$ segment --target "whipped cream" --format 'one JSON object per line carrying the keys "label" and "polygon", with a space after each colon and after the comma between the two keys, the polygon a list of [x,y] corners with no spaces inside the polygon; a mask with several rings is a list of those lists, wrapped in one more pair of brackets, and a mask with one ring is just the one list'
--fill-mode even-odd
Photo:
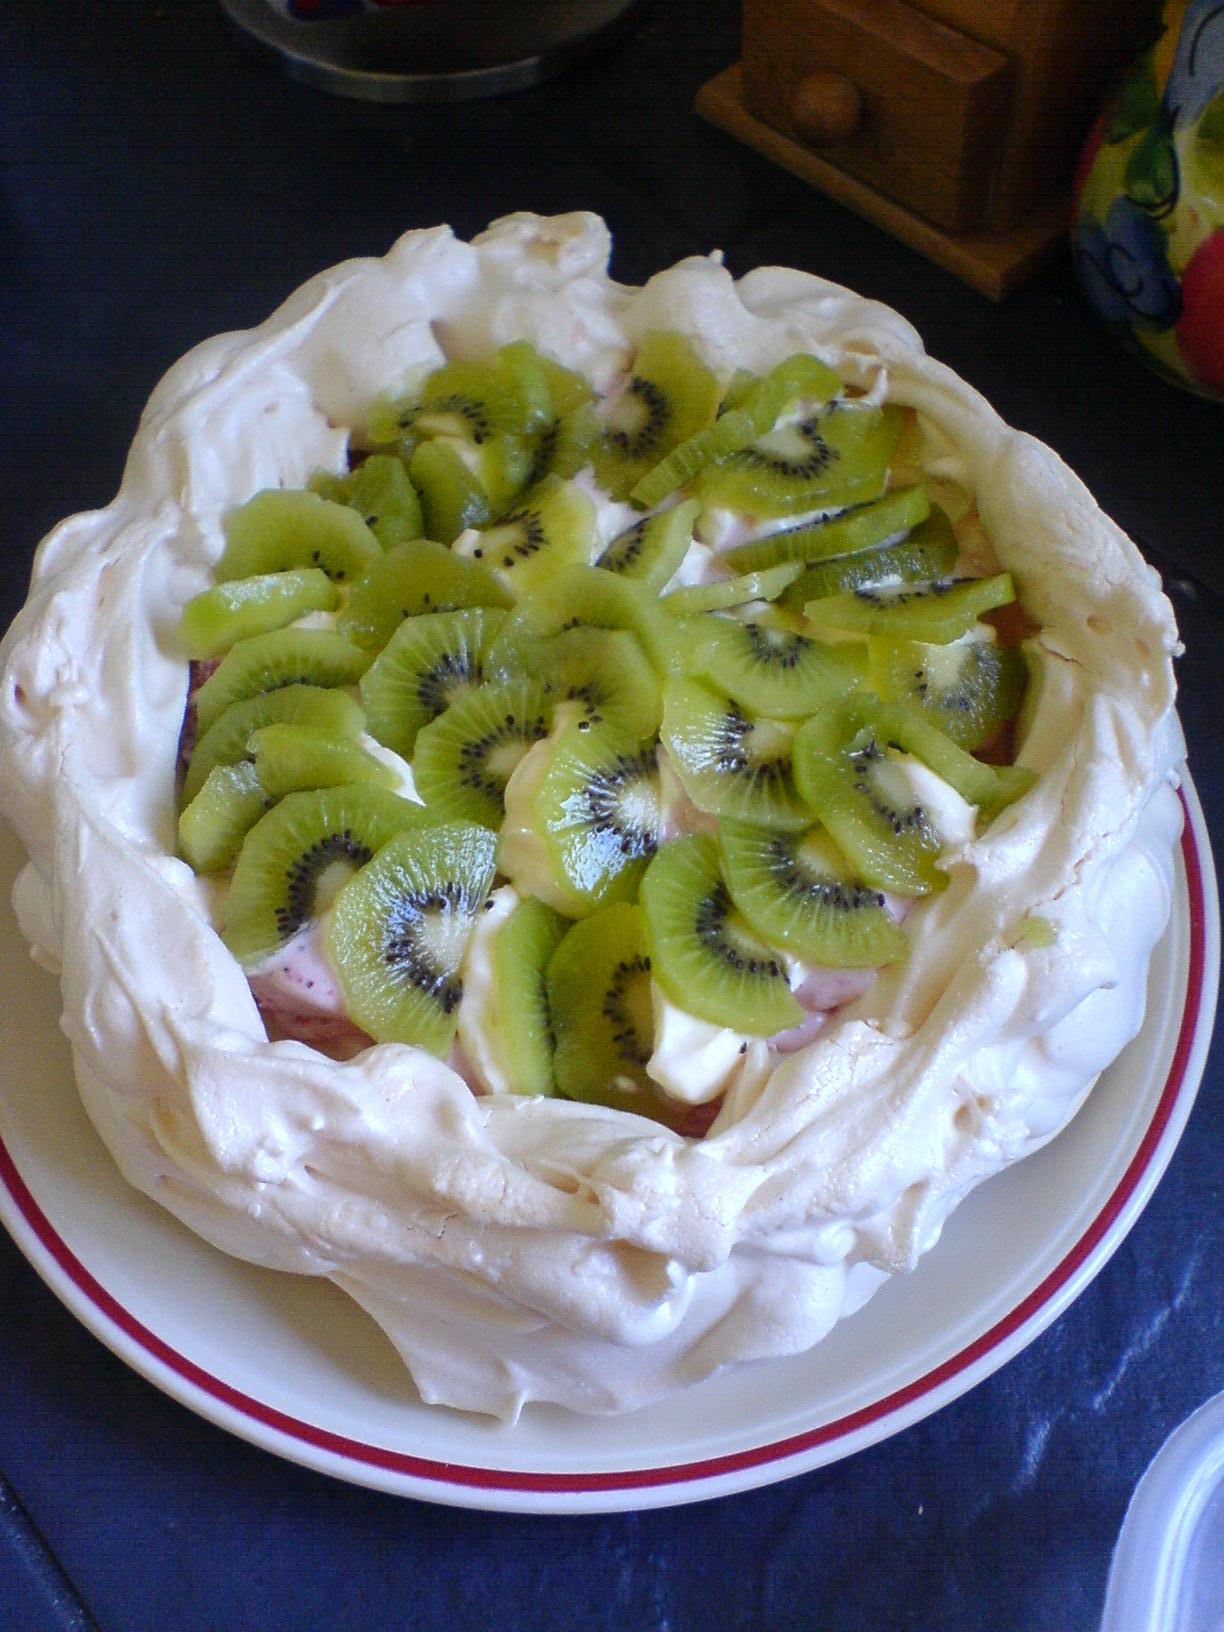
{"label": "whipped cream", "polygon": [[[608,280],[609,235],[597,217],[515,215],[466,244],[444,228],[406,234],[382,260],[350,261],[309,281],[258,329],[205,342],[169,371],[144,411],[118,495],[104,510],[67,519],[40,546],[30,599],[0,648],[0,802],[31,856],[14,895],[21,926],[40,960],[63,971],[64,1019],[85,1107],[127,1178],[219,1247],[258,1263],[333,1279],[386,1329],[426,1400],[511,1418],[533,1399],[596,1413],[631,1409],[731,1363],[801,1351],[934,1244],[949,1210],[976,1184],[1053,1136],[1141,1023],[1148,956],[1168,917],[1180,808],[1173,789],[1184,750],[1173,709],[1176,627],[1154,574],[1051,450],[1005,426],[978,394],[923,352],[917,334],[895,313],[800,271],[763,267],[736,282],[715,257],[687,259],[634,290]],[[183,603],[209,583],[227,512],[263,486],[302,486],[317,467],[340,470],[370,403],[422,370],[523,337],[605,388],[649,329],[683,330],[713,369],[763,371],[799,349],[820,355],[855,389],[915,410],[905,456],[955,517],[961,539],[1014,573],[1037,633],[1028,644],[1035,675],[1019,755],[1040,780],[983,833],[966,829],[947,861],[950,884],[906,920],[913,951],[776,1065],[754,1044],[704,1141],[601,1107],[498,1093],[475,1096],[449,1064],[399,1044],[336,1060],[300,1041],[270,1041],[246,977],[216,935],[213,892],[175,857],[174,768],[188,674],[172,639]]]}

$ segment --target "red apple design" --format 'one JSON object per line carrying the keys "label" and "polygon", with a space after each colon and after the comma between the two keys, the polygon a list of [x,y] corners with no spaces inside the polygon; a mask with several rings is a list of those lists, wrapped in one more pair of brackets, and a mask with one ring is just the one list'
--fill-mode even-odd
{"label": "red apple design", "polygon": [[1200,245],[1186,266],[1182,279],[1183,310],[1176,331],[1180,352],[1188,370],[1196,381],[1210,391],[1224,396],[1224,228],[1216,231]]}

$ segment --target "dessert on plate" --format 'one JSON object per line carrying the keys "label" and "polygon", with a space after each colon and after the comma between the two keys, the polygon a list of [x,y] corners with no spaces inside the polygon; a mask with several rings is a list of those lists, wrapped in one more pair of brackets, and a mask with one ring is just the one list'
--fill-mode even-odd
{"label": "dessert on plate", "polygon": [[265,1266],[330,1277],[386,1329],[425,1400],[512,1418],[533,1399],[592,1413],[629,1410],[737,1362],[804,1351],[931,1246],[960,1197],[1059,1132],[1142,1021],[1148,958],[1167,921],[1180,823],[1173,617],[1153,572],[1050,450],[1010,429],[891,311],[799,271],[765,267],[734,281],[716,257],[686,260],[633,289],[608,278],[608,233],[597,217],[520,215],[463,244],[447,229],[407,233],[382,260],[348,262],[309,281],[258,329],[205,342],[171,370],[148,403],[115,501],[60,525],[39,548],[30,598],[0,650],[0,802],[30,853],[13,898],[33,955],[62,975],[65,1025],[84,1106],[126,1177],[218,1247]]}

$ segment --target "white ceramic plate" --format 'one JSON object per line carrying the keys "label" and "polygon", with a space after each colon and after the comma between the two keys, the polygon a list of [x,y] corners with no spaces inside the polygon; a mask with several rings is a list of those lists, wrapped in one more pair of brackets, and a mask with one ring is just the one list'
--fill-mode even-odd
{"label": "white ceramic plate", "polygon": [[[6,986],[0,1065],[0,1217],[42,1278],[87,1327],[143,1376],[204,1417],[273,1453],[356,1483],[428,1500],[487,1509],[562,1512],[647,1508],[721,1496],[802,1473],[886,1438],[960,1395],[1033,1340],[1094,1277],[1134,1223],[1166,1166],[1187,1119],[1206,1060],[1219,974],[1219,915],[1209,840],[1194,789],[1186,784],[1187,821],[1172,921],[1152,963],[1148,1012],[1140,1035],[1101,1080],[1070,1127],[1044,1150],[985,1184],[958,1209],[939,1244],[912,1275],[888,1283],[864,1309],[808,1354],[731,1370],[666,1402],[614,1419],[584,1419],[554,1408],[530,1408],[516,1426],[421,1404],[389,1344],[356,1306],[327,1283],[256,1269],[215,1251],[123,1182],[80,1107],[57,1020],[58,984],[32,965],[10,917],[0,927],[0,965]],[[15,841],[0,835],[0,881],[11,881],[20,862]]]}

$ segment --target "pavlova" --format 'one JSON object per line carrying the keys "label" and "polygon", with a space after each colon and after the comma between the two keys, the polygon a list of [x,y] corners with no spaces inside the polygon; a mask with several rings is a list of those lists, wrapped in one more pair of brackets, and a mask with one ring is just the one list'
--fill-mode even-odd
{"label": "pavlova", "polygon": [[890,311],[800,272],[766,267],[735,282],[716,258],[688,260],[631,289],[607,278],[607,230],[580,215],[507,217],[467,245],[444,229],[407,233],[383,260],[348,263],[314,278],[258,329],[205,342],[169,372],[148,404],[114,503],[64,522],[40,547],[30,599],[3,644],[0,800],[30,854],[14,902],[35,957],[62,974],[66,1030],[85,1107],[127,1178],[216,1245],[256,1263],[331,1278],[387,1330],[426,1400],[511,1417],[533,1399],[594,1413],[630,1409],[736,1362],[803,1351],[932,1245],[958,1198],[1059,1131],[1141,1022],[1148,957],[1168,918],[1179,817],[1172,614],[1152,572],[1050,450],[1011,430]]}

